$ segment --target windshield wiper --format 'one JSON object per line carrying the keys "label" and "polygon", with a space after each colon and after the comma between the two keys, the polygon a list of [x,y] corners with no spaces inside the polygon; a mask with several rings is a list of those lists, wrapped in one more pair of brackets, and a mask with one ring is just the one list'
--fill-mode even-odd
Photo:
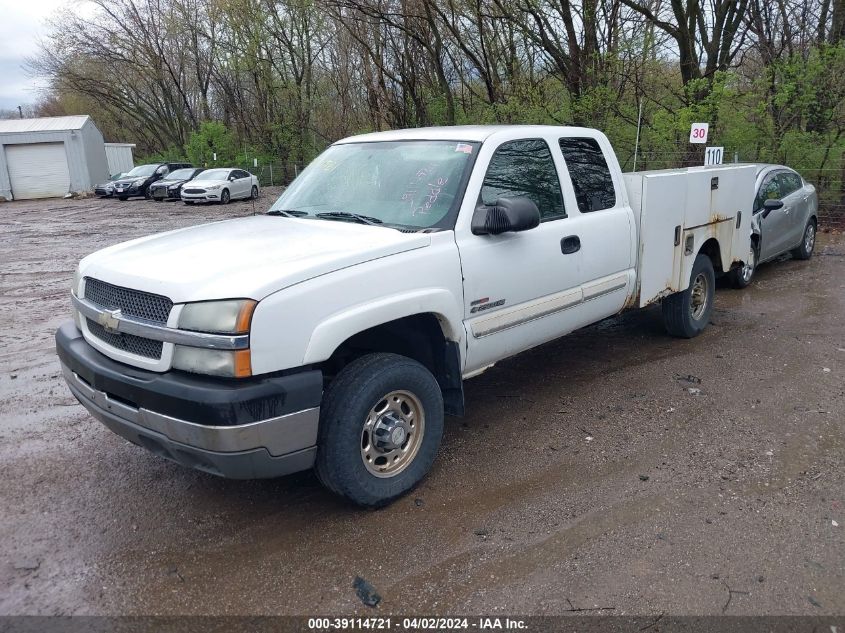
{"label": "windshield wiper", "polygon": [[292,217],[301,217],[309,215],[304,211],[294,210],[272,209],[265,214],[267,215],[275,216]]}
{"label": "windshield wiper", "polygon": [[373,225],[378,225],[383,224],[383,221],[377,218],[349,212],[341,211],[333,211],[329,212],[323,212],[315,214],[317,217],[331,219],[335,218],[344,219],[348,219],[362,224]]}

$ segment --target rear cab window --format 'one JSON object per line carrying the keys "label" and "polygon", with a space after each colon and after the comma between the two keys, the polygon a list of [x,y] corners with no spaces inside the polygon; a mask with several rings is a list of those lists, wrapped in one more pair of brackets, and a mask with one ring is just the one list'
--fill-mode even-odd
{"label": "rear cab window", "polygon": [[559,139],[559,145],[570,176],[579,210],[584,213],[609,209],[616,206],[616,193],[611,173],[602,149],[596,139],[585,137],[567,137]]}

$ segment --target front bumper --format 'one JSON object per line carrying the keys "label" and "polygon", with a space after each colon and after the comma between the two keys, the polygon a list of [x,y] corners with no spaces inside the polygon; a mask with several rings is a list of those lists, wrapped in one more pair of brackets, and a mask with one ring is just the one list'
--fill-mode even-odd
{"label": "front bumper", "polygon": [[135,368],[115,362],[96,351],[84,339],[73,322],[61,326],[56,334],[56,345],[65,378],[72,393],[94,417],[120,436],[158,455],[192,468],[224,477],[243,479],[276,477],[310,468],[314,463],[322,386],[322,372],[311,370],[290,374],[232,380],[201,377],[174,371],[161,374]]}
{"label": "front bumper", "polygon": [[177,187],[173,192],[167,187],[159,187],[151,186],[149,190],[150,191],[150,195],[153,199],[162,200],[169,199],[176,200],[180,200],[180,192]]}
{"label": "front bumper", "polygon": [[217,190],[207,191],[203,193],[187,193],[182,190],[181,197],[182,201],[197,202],[219,202],[222,190]]}
{"label": "front bumper", "polygon": [[132,197],[143,196],[144,194],[143,186],[133,185],[125,186],[121,187],[115,186],[113,190],[113,195],[117,197]]}

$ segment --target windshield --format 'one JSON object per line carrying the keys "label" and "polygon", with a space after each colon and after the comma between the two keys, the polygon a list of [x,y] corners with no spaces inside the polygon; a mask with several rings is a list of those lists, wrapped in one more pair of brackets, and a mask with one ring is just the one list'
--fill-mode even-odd
{"label": "windshield", "polygon": [[197,175],[193,180],[225,180],[228,178],[230,171],[229,169],[210,169],[212,170],[207,170]]}
{"label": "windshield", "polygon": [[127,177],[144,177],[152,175],[159,166],[160,165],[154,164],[148,165],[143,165],[135,167],[131,171],[126,174]]}
{"label": "windshield", "polygon": [[191,178],[195,170],[196,169],[191,168],[187,169],[179,169],[171,173],[166,177],[170,180],[186,180]]}
{"label": "windshield", "polygon": [[358,214],[386,224],[422,228],[433,227],[452,228],[454,224],[453,204],[461,197],[464,177],[478,144],[452,141],[391,141],[368,143],[351,143],[332,146],[311,163],[272,206],[270,211],[285,211],[304,216],[336,212]]}

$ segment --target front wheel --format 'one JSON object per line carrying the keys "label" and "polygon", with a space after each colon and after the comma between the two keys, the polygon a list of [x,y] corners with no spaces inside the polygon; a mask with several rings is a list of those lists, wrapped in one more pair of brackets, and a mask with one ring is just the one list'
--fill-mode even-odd
{"label": "front wheel", "polygon": [[743,289],[749,286],[755,273],[758,259],[756,251],[753,244],[747,257],[748,259],[742,266],[734,268],[730,271],[729,276],[730,282],[733,287],[739,289]]}
{"label": "front wheel", "polygon": [[689,287],[685,290],[671,295],[665,298],[662,303],[662,312],[665,326],[668,333],[673,336],[684,338],[693,338],[702,332],[708,324],[713,307],[715,296],[715,272],[710,258],[700,253],[696,258],[691,271]]}
{"label": "front wheel", "polygon": [[442,436],[444,416],[442,394],[436,379],[424,366],[412,359],[394,354],[376,353],[366,355],[354,361],[341,370],[326,390],[321,407],[318,446],[315,467],[318,478],[328,489],[363,507],[382,506],[408,492],[420,482],[433,464]]}
{"label": "front wheel", "polygon": [[813,253],[816,239],[816,225],[813,219],[807,222],[800,246],[799,247],[791,251],[793,258],[801,260],[807,260],[811,258]]}
{"label": "front wheel", "polygon": [[221,194],[220,203],[225,205],[229,203],[230,201],[230,194],[228,190],[224,189]]}

